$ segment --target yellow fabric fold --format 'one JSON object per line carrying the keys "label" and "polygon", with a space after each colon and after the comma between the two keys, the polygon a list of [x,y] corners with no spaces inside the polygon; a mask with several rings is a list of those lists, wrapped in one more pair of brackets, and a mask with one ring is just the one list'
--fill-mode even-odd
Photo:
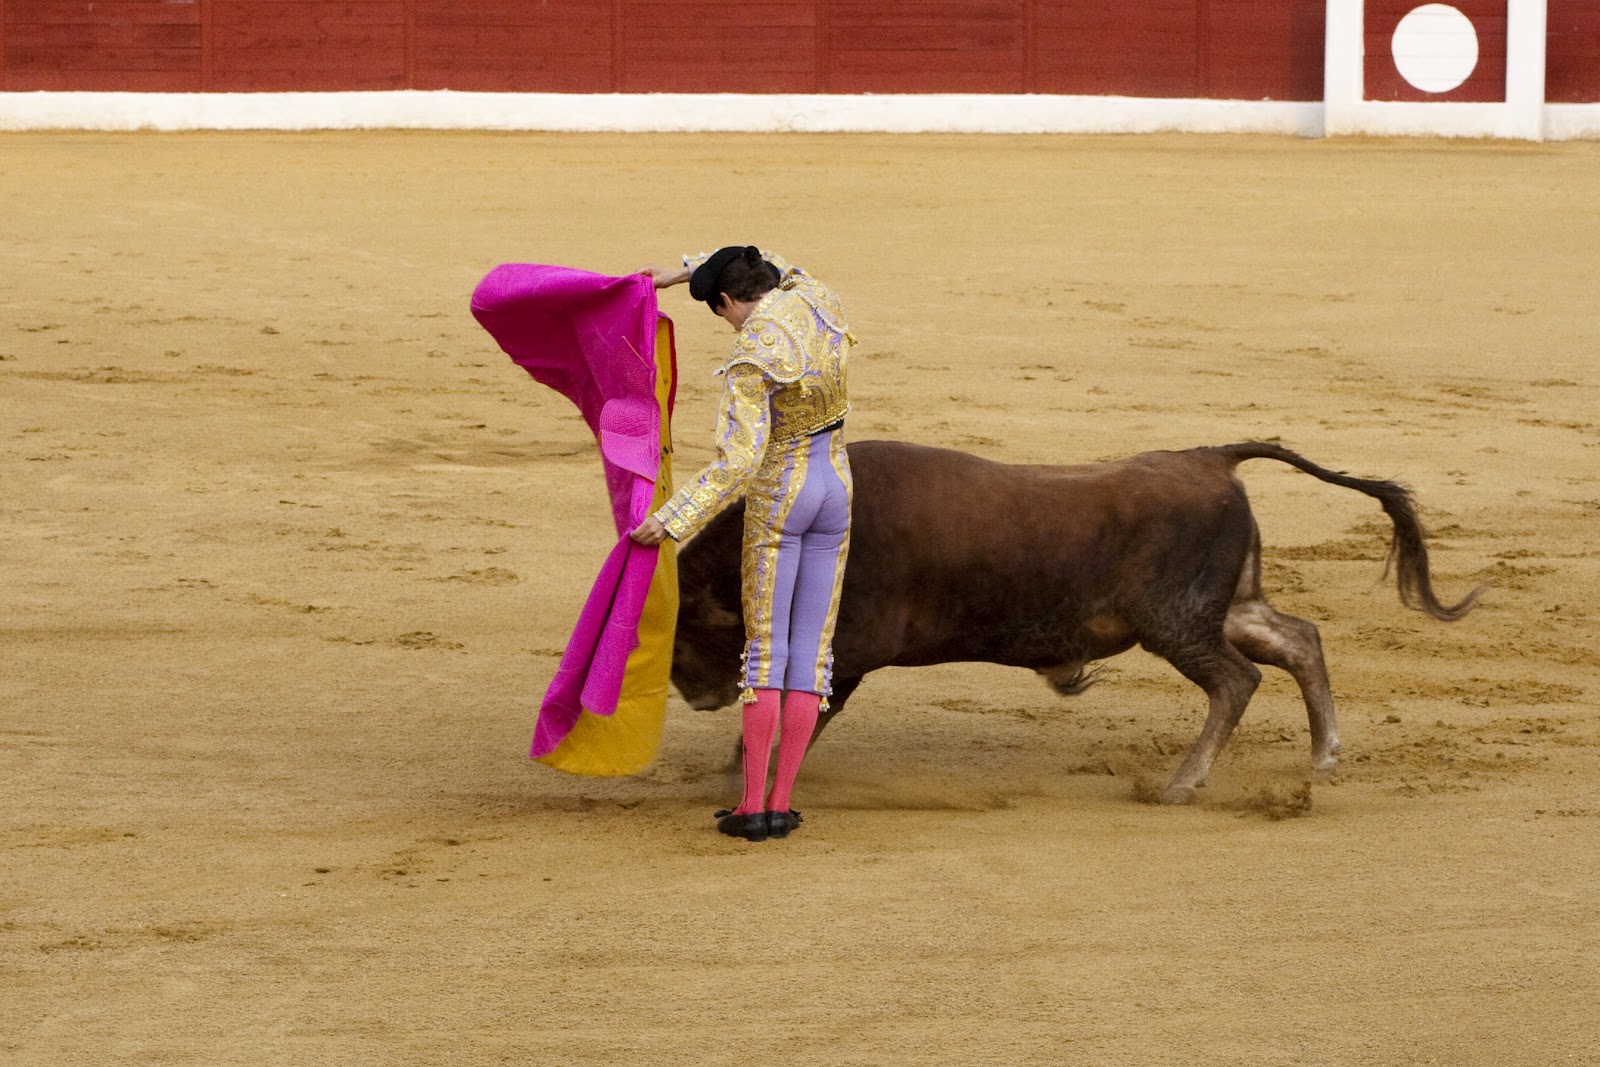
{"label": "yellow fabric fold", "polygon": [[[627,659],[617,711],[606,717],[585,710],[559,746],[539,761],[563,771],[581,775],[616,777],[636,774],[648,768],[658,753],[663,731],[679,599],[675,542],[663,542],[638,626],[639,642]],[[672,494],[669,403],[673,388],[672,330],[669,320],[658,321],[656,344],[656,395],[661,410],[660,431],[662,458],[651,506],[658,509]]]}

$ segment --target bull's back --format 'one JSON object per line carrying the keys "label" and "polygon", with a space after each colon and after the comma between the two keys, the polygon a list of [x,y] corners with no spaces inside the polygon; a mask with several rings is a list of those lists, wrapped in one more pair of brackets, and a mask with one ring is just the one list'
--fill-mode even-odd
{"label": "bull's back", "polygon": [[1206,448],[1179,452],[1152,452],[1113,461],[1075,465],[1025,465],[1001,463],[953,450],[893,441],[864,441],[848,446],[855,478],[855,539],[883,540],[924,564],[978,565],[987,560],[1015,561],[1023,554],[1042,563],[1063,555],[1071,558],[1112,538],[1133,536],[1165,522],[1178,510],[1190,516],[1232,503],[1238,492],[1228,462]]}
{"label": "bull's back", "polygon": [[1143,576],[1160,572],[1162,556],[1181,549],[1182,531],[1214,525],[1213,516],[1243,500],[1228,463],[1205,450],[1149,453],[1114,462],[1069,466],[1003,464],[956,451],[889,441],[864,441],[849,446],[856,491],[850,555],[835,651],[843,669],[975,659],[1035,666],[1074,654],[1072,643],[1091,620],[1118,620],[1117,597],[1138,595]]}

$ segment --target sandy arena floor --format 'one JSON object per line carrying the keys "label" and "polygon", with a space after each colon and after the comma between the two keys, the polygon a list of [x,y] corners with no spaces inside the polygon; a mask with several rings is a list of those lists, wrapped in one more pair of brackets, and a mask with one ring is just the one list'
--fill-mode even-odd
{"label": "sandy arena floor", "polygon": [[[1600,146],[1218,138],[640,137],[368,134],[2,137],[0,673],[0,1060],[25,1065],[166,1064],[1543,1065],[1600,1062],[1600,650],[1600,358],[1593,325],[1600,284]],[[509,364],[467,314],[470,289],[498,261],[543,261],[620,272],[746,238],[770,244],[844,292],[857,330],[851,434],[950,445],[1007,461],[1070,461],[1274,436],[1330,467],[1405,480],[1419,492],[1443,596],[1493,583],[1480,609],[1450,626],[1404,610],[1381,575],[1387,528],[1374,502],[1265,462],[1246,465],[1276,605],[1320,623],[1341,711],[1346,764],[1297,811],[1309,763],[1306,715],[1287,675],[1269,675],[1199,802],[1182,810],[1136,803],[1133,783],[1170,772],[1204,717],[1201,693],[1142,652],[1113,661],[1108,682],[1068,702],[1023,671],[960,665],[873,675],[810,758],[796,797],[808,824],[788,842],[732,843],[712,829],[738,716],[671,705],[660,763],[638,780],[578,780],[525,760],[534,709],[611,534],[591,440],[569,405]],[[674,290],[683,380],[677,421],[680,475],[706,458],[725,327]]]}

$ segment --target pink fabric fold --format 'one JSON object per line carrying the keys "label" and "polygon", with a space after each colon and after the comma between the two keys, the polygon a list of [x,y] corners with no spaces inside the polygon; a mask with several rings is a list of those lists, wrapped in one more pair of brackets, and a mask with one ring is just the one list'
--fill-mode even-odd
{"label": "pink fabric fold", "polygon": [[661,461],[661,414],[656,397],[655,337],[659,313],[652,279],[639,275],[618,278],[557,266],[507,264],[494,268],[473,291],[472,314],[508,355],[538,381],[570,398],[597,439],[619,540],[604,561],[540,707],[530,756],[537,758],[553,752],[585,711],[608,716],[616,711],[628,657],[638,643],[638,626],[660,549],[636,544],[627,536],[648,514]]}

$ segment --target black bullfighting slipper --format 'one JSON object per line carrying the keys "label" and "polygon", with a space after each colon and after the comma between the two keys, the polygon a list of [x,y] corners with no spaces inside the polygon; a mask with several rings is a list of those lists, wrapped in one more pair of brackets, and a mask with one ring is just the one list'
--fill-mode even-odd
{"label": "black bullfighting slipper", "polygon": [[786,811],[770,811],[766,813],[768,819],[770,836],[779,839],[784,838],[803,821],[801,813],[793,810]]}
{"label": "black bullfighting slipper", "polygon": [[753,842],[765,841],[769,836],[767,812],[759,812],[744,814],[735,814],[730,810],[725,809],[714,813],[717,820],[717,827],[720,832],[731,837],[740,837]]}

